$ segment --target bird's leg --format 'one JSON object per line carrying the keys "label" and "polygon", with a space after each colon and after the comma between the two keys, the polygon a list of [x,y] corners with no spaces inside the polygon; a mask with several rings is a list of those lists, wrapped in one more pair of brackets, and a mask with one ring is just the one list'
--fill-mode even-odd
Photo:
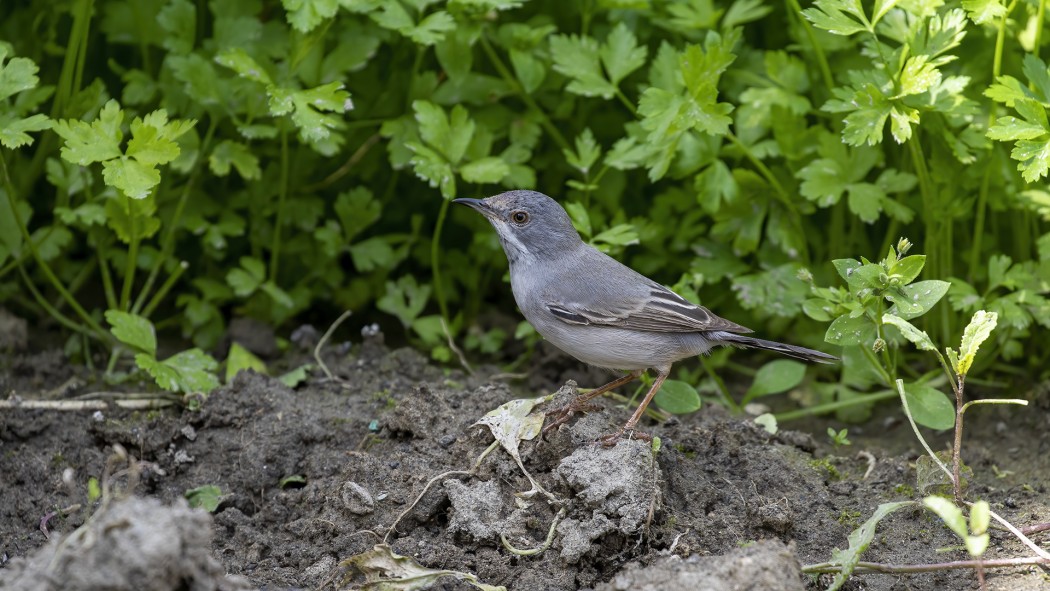
{"label": "bird's leg", "polygon": [[591,409],[587,402],[613,389],[637,379],[641,374],[642,370],[635,370],[600,387],[579,395],[569,403],[563,406],[547,412],[546,416],[552,420],[543,429],[544,435],[556,429],[561,425],[569,421],[574,414]]}
{"label": "bird's leg", "polygon": [[670,368],[659,369],[652,386],[630,419],[617,431],[613,433],[602,437],[597,441],[604,446],[610,447],[616,444],[623,434],[627,433],[629,437],[636,437],[647,441],[651,440],[651,436],[647,434],[639,432],[634,432],[634,428],[641,418],[647,406],[658,391],[669,374]]}

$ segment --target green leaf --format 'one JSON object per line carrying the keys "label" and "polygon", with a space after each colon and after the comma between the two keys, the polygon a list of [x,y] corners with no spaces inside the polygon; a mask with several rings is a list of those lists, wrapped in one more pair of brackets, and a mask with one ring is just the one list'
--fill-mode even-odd
{"label": "green leaf", "polygon": [[382,211],[382,205],[368,188],[364,186],[359,186],[349,191],[341,193],[336,199],[333,207],[339,220],[343,233],[343,238],[346,242],[350,242],[362,231],[373,224],[379,219]]}
{"label": "green leaf", "polygon": [[246,298],[255,292],[263,282],[265,278],[265,265],[261,260],[249,257],[242,257],[240,260],[241,267],[232,269],[226,276],[226,282],[232,288],[235,295],[242,298]]}
{"label": "green leaf", "polygon": [[488,156],[463,165],[460,169],[460,175],[465,181],[473,183],[496,183],[503,179],[510,171],[509,165],[499,157],[493,156]]}
{"label": "green leaf", "polygon": [[874,538],[877,525],[890,514],[900,509],[915,505],[913,501],[901,501],[897,502],[880,504],[870,518],[849,534],[848,539],[849,548],[845,551],[836,549],[832,551],[832,562],[840,565],[840,570],[829,587],[827,591],[837,591],[843,586],[859,563],[862,554],[867,550]]}
{"label": "green leaf", "polygon": [[132,199],[140,200],[150,195],[152,189],[160,183],[160,172],[153,166],[144,164],[125,155],[103,162],[103,178],[106,184],[119,190],[125,195]]}
{"label": "green leaf", "polygon": [[947,396],[938,390],[927,385],[919,383],[905,383],[904,388],[910,412],[916,423],[937,430],[951,429],[955,423],[955,410],[954,406]]}
{"label": "green leaf", "polygon": [[28,133],[50,129],[54,123],[46,115],[36,114],[25,118],[12,118],[0,116],[0,145],[12,149],[32,144],[34,140]]}
{"label": "green leaf", "polygon": [[962,0],[961,5],[966,11],[968,16],[974,23],[979,25],[995,21],[1006,14],[1007,10],[1000,0]]}
{"label": "green leaf", "polygon": [[885,294],[887,299],[896,305],[889,311],[907,320],[920,316],[930,310],[947,292],[951,284],[945,281],[935,280],[925,280],[905,286],[894,292]]}
{"label": "green leaf", "polygon": [[215,147],[209,157],[209,168],[218,176],[227,176],[232,168],[236,168],[239,175],[246,180],[259,180],[262,175],[258,158],[245,144],[228,140],[222,140]]}
{"label": "green leaf", "polygon": [[334,17],[339,7],[339,0],[281,0],[287,13],[287,19],[289,24],[298,31],[305,33],[314,29],[325,20]]}
{"label": "green leaf", "polygon": [[202,508],[210,513],[214,513],[222,499],[222,493],[220,487],[213,485],[207,485],[188,490],[183,494],[191,508]]}
{"label": "green leaf", "polygon": [[853,318],[848,315],[844,315],[837,318],[832,322],[825,334],[825,341],[830,344],[845,346],[858,345],[865,346],[873,342],[876,335],[876,328],[874,324],[867,316],[863,315]]}
{"label": "green leaf", "polygon": [[0,44],[0,102],[13,95],[36,87],[39,82],[37,75],[39,69],[33,61],[27,58],[15,57],[4,63],[10,51],[11,46],[6,44]]}
{"label": "green leaf", "polygon": [[669,379],[664,381],[662,387],[654,396],[653,401],[659,408],[673,414],[685,414],[693,412],[699,409],[702,403],[698,392],[690,383]]}
{"label": "green leaf", "polygon": [[921,331],[906,320],[892,314],[884,314],[882,318],[882,322],[896,327],[906,339],[915,345],[918,349],[928,351],[936,351],[936,347],[929,336],[925,331]]}
{"label": "green leaf", "polygon": [[803,380],[806,368],[804,364],[797,361],[785,359],[778,359],[764,365],[757,371],[754,380],[744,396],[743,405],[756,398],[768,395],[780,393],[795,387]]}
{"label": "green leaf", "polygon": [[961,509],[948,499],[940,496],[930,496],[923,499],[923,505],[931,511],[938,515],[951,531],[957,535],[960,539],[965,540],[968,535],[966,521]]}
{"label": "green leaf", "polygon": [[304,364],[278,377],[279,382],[280,381],[289,388],[295,388],[307,380],[309,376],[308,371],[313,368],[313,364]]}
{"label": "green leaf", "polygon": [[406,275],[399,278],[397,282],[387,281],[385,294],[377,300],[377,308],[397,317],[406,328],[412,325],[413,321],[422,313],[428,301],[432,289],[429,284],[419,285],[413,275]]}
{"label": "green leaf", "polygon": [[120,147],[123,136],[121,125],[124,114],[115,100],[109,100],[100,112],[98,118],[90,124],[82,121],[70,120],[59,120],[54,122],[52,129],[65,141],[61,151],[62,159],[82,166],[123,156]]}
{"label": "green leaf", "polygon": [[233,342],[230,347],[226,363],[225,383],[230,384],[241,370],[252,370],[264,375],[268,375],[268,370],[266,364],[262,360],[246,349],[237,342]]}
{"label": "green leaf", "polygon": [[997,323],[998,315],[994,312],[987,312],[979,309],[973,316],[963,335],[958,360],[955,364],[954,368],[957,374],[961,376],[966,375],[972,365],[975,356],[980,346],[990,335]]}
{"label": "green leaf", "polygon": [[771,413],[764,413],[754,418],[754,422],[762,427],[768,434],[775,435],[778,431],[778,425],[775,416]]}
{"label": "green leaf", "polygon": [[610,33],[600,51],[601,61],[612,85],[616,86],[630,74],[645,64],[647,53],[647,48],[638,44],[635,36],[622,20]]}
{"label": "green leaf", "polygon": [[813,8],[804,9],[802,14],[817,27],[836,35],[847,36],[860,32],[870,30],[872,26],[865,15],[859,0],[816,0]]}
{"label": "green leaf", "polygon": [[155,355],[157,346],[155,330],[153,324],[147,319],[141,316],[118,310],[110,309],[105,312],[105,318],[110,325],[112,334],[123,343],[151,355]]}
{"label": "green leaf", "polygon": [[159,361],[152,355],[140,353],[135,356],[136,364],[151,375],[159,386],[166,391],[189,393],[199,392],[207,394],[219,386],[219,381],[214,372],[218,367],[218,362],[209,355],[198,348],[194,348],[174,355],[163,361]]}
{"label": "green leaf", "polygon": [[569,92],[583,96],[600,96],[606,99],[612,98],[617,90],[616,86],[604,77],[601,62],[601,48],[599,42],[590,37],[573,35],[556,35],[550,39],[551,53],[554,63],[554,70],[570,79],[566,88]]}
{"label": "green leaf", "polygon": [[166,34],[161,41],[164,48],[175,54],[189,54],[193,49],[196,37],[196,29],[197,21],[196,6],[188,0],[171,0],[157,15],[157,22]]}
{"label": "green leaf", "polygon": [[563,150],[567,163],[574,167],[585,175],[589,174],[590,169],[601,155],[601,148],[595,139],[592,132],[589,128],[585,128],[575,140],[575,151],[568,149]]}
{"label": "green leaf", "polygon": [[890,268],[890,274],[899,276],[900,284],[909,284],[918,276],[925,264],[926,259],[926,255],[911,255],[897,260]]}
{"label": "green leaf", "polygon": [[216,63],[233,70],[242,77],[266,86],[272,86],[273,82],[268,72],[253,58],[246,53],[243,48],[237,47],[221,50],[215,57]]}

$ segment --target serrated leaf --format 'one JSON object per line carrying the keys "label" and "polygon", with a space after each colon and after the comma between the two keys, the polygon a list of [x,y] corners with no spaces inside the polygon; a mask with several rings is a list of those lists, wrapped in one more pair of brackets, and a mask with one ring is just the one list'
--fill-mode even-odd
{"label": "serrated leaf", "polygon": [[698,410],[702,403],[699,393],[691,384],[677,380],[669,379],[664,381],[660,390],[654,395],[653,402],[661,409],[672,414],[687,414]]}
{"label": "serrated leaf", "polygon": [[120,146],[123,136],[120,126],[124,115],[116,100],[110,100],[101,110],[97,119],[90,123],[73,120],[59,120],[54,122],[52,129],[65,140],[61,153],[63,160],[84,166],[122,156]]}
{"label": "serrated leaf", "polygon": [[147,319],[141,316],[118,310],[110,309],[105,312],[105,317],[111,328],[111,332],[120,342],[151,355],[155,355],[157,346],[155,330],[153,324]]}
{"label": "serrated leaf", "polygon": [[218,362],[209,355],[198,348],[194,348],[174,355],[163,361],[156,360],[153,356],[140,353],[135,358],[137,365],[150,374],[161,388],[169,391],[189,393],[198,392],[209,393],[219,386],[219,381],[214,372],[218,367]]}
{"label": "serrated leaf", "polygon": [[272,86],[273,82],[266,70],[240,47],[235,47],[218,52],[215,58],[216,63],[233,70],[240,76],[266,86]]}
{"label": "serrated leaf", "polygon": [[5,44],[0,50],[0,102],[13,95],[36,87],[39,82],[37,75],[39,68],[32,60],[22,57],[15,57],[3,63],[9,52],[9,46]]}
{"label": "serrated leaf", "polygon": [[1000,0],[962,0],[961,5],[966,11],[968,16],[974,23],[979,25],[994,21],[1006,14],[1007,10]]}
{"label": "serrated leaf", "polygon": [[125,156],[121,156],[104,162],[102,175],[106,184],[120,190],[124,195],[137,200],[146,198],[154,187],[160,183],[160,173],[154,166],[142,163],[132,158]]}
{"label": "serrated leaf", "polygon": [[966,328],[963,335],[958,359],[955,363],[954,368],[957,374],[961,376],[966,375],[972,365],[975,356],[980,346],[990,335],[997,323],[998,315],[994,312],[990,313],[979,309],[973,316]]}
{"label": "serrated leaf", "polygon": [[460,175],[465,181],[473,183],[496,183],[503,179],[510,171],[509,165],[500,158],[495,156],[489,156],[474,161],[464,165],[460,168]]}
{"label": "serrated leaf", "polygon": [[570,92],[584,96],[600,96],[606,99],[612,98],[616,91],[616,86],[608,81],[603,74],[601,63],[601,48],[598,41],[590,37],[573,35],[556,35],[550,39],[551,53],[554,63],[554,70],[570,79],[566,89]]}
{"label": "serrated leaf", "polygon": [[287,20],[295,30],[305,33],[311,31],[325,20],[334,17],[339,7],[339,0],[282,0],[282,4],[287,12]]}
{"label": "serrated leaf", "polygon": [[647,48],[638,44],[635,36],[622,20],[610,33],[600,51],[601,61],[612,85],[616,86],[626,77],[645,64],[647,53]]}
{"label": "serrated leaf", "polygon": [[209,156],[209,168],[218,176],[227,176],[230,172],[231,168],[235,168],[240,176],[246,180],[257,180],[261,178],[261,170],[258,158],[245,144],[228,140],[222,140],[215,147]]}
{"label": "serrated leaf", "polygon": [[36,114],[26,118],[6,119],[0,116],[0,145],[12,149],[33,144],[34,138],[27,133],[50,129],[54,123],[46,115]]}
{"label": "serrated leaf", "polygon": [[847,36],[864,31],[869,30],[869,24],[859,0],[818,0],[813,3],[815,7],[803,10],[803,15],[817,27],[836,35]]}

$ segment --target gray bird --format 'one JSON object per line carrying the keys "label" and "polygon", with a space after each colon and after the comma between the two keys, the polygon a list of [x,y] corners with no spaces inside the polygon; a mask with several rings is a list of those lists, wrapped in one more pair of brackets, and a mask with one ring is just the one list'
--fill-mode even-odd
{"label": "gray bird", "polygon": [[720,317],[669,290],[582,241],[565,210],[551,198],[536,191],[518,190],[506,192],[482,200],[461,198],[452,202],[470,207],[485,216],[494,227],[509,263],[512,292],[519,308],[530,324],[547,340],[576,359],[598,367],[629,372],[622,377],[582,395],[564,407],[547,414],[553,418],[545,432],[566,422],[573,414],[587,408],[587,400],[634,380],[650,367],[657,372],[655,380],[634,414],[620,430],[601,439],[605,445],[613,445],[624,433],[631,434],[649,402],[660,388],[675,361],[707,353],[713,346],[726,345],[769,350],[806,361],[830,363],[838,358],[815,350],[746,336],[751,330]]}

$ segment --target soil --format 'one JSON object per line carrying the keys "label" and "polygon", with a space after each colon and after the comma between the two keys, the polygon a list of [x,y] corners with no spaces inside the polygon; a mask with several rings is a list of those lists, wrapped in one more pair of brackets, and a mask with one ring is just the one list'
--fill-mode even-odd
{"label": "soil", "polygon": [[[500,446],[478,460],[494,440],[489,428],[474,423],[504,403],[560,389],[550,408],[570,398],[575,384],[563,382],[565,369],[592,387],[606,377],[559,361],[537,364],[526,380],[510,381],[493,367],[473,375],[434,366],[412,349],[387,349],[380,333],[325,357],[335,380],[314,369],[306,382],[293,389],[270,377],[245,371],[191,410],[180,405],[157,410],[0,409],[0,589],[419,589],[475,589],[474,582],[515,590],[825,589],[832,577],[801,575],[798,565],[825,562],[881,503],[921,499],[915,468],[922,451],[906,423],[886,417],[849,430],[852,446],[833,448],[824,432],[832,422],[814,421],[806,426],[818,435],[783,429],[773,436],[751,421],[710,404],[697,413],[644,427],[660,439],[660,449],[636,438],[605,448],[592,442],[628,418],[628,410],[608,400],[550,435],[520,441],[521,466]],[[985,407],[971,413],[963,452],[974,473],[966,497],[987,500],[998,513],[1019,526],[1050,521],[1050,414],[1045,390],[1029,394],[1043,408]],[[955,536],[928,512],[908,507],[883,520],[863,561],[913,565],[967,559]],[[53,351],[10,353],[0,364],[0,399],[65,399],[108,388]],[[972,569],[912,574],[854,574],[844,590],[929,590],[978,588]],[[989,590],[1050,590],[1050,571],[1031,566],[986,571]],[[993,530],[987,559],[1032,556],[1010,534]],[[213,514],[186,506],[185,491],[215,484],[222,494]],[[304,351],[270,364],[275,374],[309,361]],[[375,585],[376,577],[410,577],[394,588]],[[91,476],[101,483],[101,498],[88,493]],[[1050,545],[1050,533],[1032,534],[1044,548]],[[930,442],[943,447],[945,433]]]}

